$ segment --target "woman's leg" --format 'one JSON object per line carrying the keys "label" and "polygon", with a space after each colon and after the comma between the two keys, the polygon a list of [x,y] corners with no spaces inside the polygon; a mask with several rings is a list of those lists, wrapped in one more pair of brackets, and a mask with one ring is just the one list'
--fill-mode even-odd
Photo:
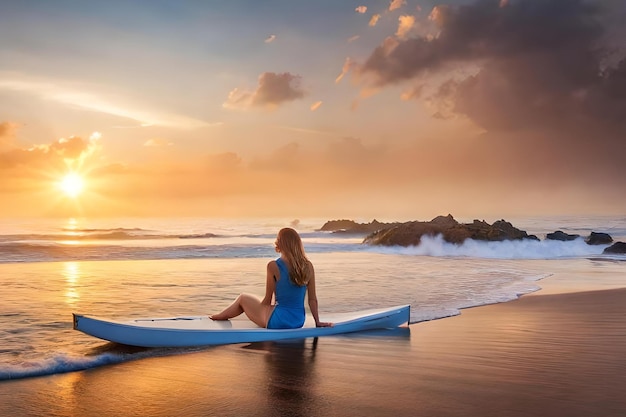
{"label": "woman's leg", "polygon": [[233,303],[221,312],[217,314],[212,315],[208,316],[213,320],[227,320],[231,318],[236,317],[243,313],[243,309],[240,304],[240,300],[243,294],[240,294],[234,301]]}
{"label": "woman's leg", "polygon": [[246,316],[257,325],[261,327],[266,327],[270,315],[273,308],[273,306],[264,305],[257,297],[249,294],[240,294],[232,304],[220,313],[210,316],[211,319],[216,320],[225,320],[236,317],[245,312]]}

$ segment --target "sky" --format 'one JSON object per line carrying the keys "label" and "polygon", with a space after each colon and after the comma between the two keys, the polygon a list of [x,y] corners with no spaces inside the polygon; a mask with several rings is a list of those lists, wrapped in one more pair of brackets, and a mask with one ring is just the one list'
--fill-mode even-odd
{"label": "sky", "polygon": [[626,2],[615,0],[391,0],[301,0],[141,0],[131,1],[0,1],[0,216],[106,217],[110,216],[311,217],[395,220],[425,220],[440,215],[494,219],[541,215],[626,215],[626,9]]}

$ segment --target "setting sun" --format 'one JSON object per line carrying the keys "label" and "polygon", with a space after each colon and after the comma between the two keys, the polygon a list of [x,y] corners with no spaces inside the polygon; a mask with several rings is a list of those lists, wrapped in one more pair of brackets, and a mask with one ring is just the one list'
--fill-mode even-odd
{"label": "setting sun", "polygon": [[61,180],[60,185],[61,190],[68,196],[74,198],[78,196],[83,190],[84,186],[84,179],[78,174],[73,172],[69,173]]}

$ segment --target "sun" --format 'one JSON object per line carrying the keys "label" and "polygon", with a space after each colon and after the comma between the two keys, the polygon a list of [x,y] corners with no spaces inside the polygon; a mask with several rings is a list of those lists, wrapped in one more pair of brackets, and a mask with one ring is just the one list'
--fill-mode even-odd
{"label": "sun", "polygon": [[80,195],[84,188],[84,181],[82,177],[78,174],[74,172],[70,172],[63,177],[59,184],[60,189],[64,192],[67,197],[75,198]]}

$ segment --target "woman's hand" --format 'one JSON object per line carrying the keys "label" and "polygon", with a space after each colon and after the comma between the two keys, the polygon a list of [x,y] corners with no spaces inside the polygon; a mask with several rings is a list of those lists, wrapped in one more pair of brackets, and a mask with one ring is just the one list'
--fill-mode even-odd
{"label": "woman's hand", "polygon": [[329,322],[318,322],[317,324],[316,322],[316,327],[333,327],[334,325],[333,323]]}

